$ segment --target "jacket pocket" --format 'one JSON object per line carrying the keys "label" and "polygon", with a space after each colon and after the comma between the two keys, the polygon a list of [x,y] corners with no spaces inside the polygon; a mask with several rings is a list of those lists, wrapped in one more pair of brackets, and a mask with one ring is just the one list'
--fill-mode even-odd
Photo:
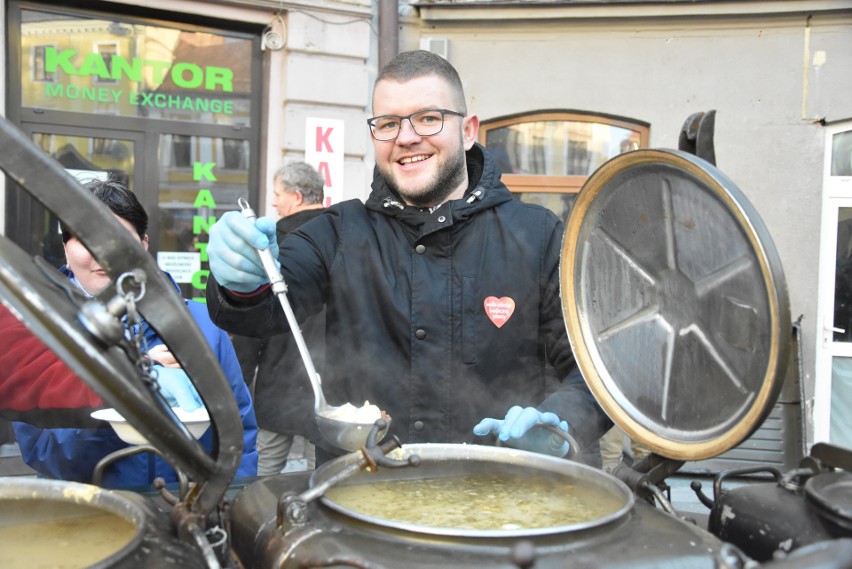
{"label": "jacket pocket", "polygon": [[462,343],[463,361],[467,364],[475,364],[477,352],[476,349],[476,324],[477,302],[475,295],[475,277],[463,277],[462,296]]}

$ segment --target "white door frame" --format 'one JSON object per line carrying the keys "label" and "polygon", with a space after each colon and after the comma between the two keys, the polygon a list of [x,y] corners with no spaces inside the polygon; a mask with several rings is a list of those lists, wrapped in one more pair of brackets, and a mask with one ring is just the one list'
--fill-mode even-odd
{"label": "white door frame", "polygon": [[834,134],[852,130],[852,121],[845,121],[826,127],[822,213],[821,225],[818,297],[818,329],[816,351],[816,369],[813,412],[814,442],[830,442],[832,378],[832,358],[837,357],[852,357],[852,342],[833,342],[836,256],[838,217],[839,208],[852,208],[852,176],[831,176],[832,143]]}

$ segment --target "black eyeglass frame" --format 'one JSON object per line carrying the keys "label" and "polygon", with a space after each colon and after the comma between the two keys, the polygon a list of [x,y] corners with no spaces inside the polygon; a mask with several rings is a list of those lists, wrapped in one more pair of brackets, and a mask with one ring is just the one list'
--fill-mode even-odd
{"label": "black eyeglass frame", "polygon": [[[383,115],[372,117],[367,119],[367,123],[370,129],[371,136],[378,141],[385,142],[395,140],[400,134],[403,120],[408,120],[412,128],[417,135],[422,137],[433,136],[438,134],[443,131],[443,127],[445,122],[445,115],[449,115],[458,116],[463,118],[467,116],[466,114],[447,109],[423,109],[405,116],[395,115]],[[441,114],[441,128],[436,132],[429,134],[420,134],[411,120],[412,116],[430,112],[437,112]],[[383,139],[377,137],[374,131],[375,126],[374,123],[377,120],[392,117],[398,119],[399,126],[395,137]]]}

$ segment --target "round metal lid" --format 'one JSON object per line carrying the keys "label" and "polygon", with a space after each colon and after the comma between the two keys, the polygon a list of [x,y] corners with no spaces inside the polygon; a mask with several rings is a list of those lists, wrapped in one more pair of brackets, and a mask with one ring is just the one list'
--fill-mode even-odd
{"label": "round metal lid", "polygon": [[592,392],[607,414],[631,437],[663,456],[680,460],[698,460],[719,455],[747,438],[769,414],[783,382],[791,327],[786,287],[779,258],[761,218],[736,185],[710,163],[685,152],[670,150],[640,150],[615,157],[596,171],[582,188],[569,217],[562,246],[561,281],[563,312],[577,362]]}

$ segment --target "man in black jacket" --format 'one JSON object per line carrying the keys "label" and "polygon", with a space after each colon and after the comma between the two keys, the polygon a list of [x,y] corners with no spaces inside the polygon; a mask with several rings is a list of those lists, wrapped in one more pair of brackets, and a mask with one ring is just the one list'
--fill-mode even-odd
{"label": "man in black jacket", "polygon": [[[233,340],[247,383],[252,386],[258,427],[257,445],[258,455],[258,476],[267,476],[280,473],[286,465],[296,435],[306,438],[305,451],[308,469],[312,469],[313,453],[313,396],[306,370],[296,342],[290,334],[279,334],[262,338],[234,335]],[[289,233],[322,213],[324,208],[324,178],[312,165],[299,161],[283,165],[273,175],[273,206],[280,217],[276,224],[276,236],[278,243]],[[318,372],[322,375],[321,363],[324,359],[325,343],[325,316],[323,311],[306,319],[301,326],[305,341]]]}
{"label": "man in black jacket", "polygon": [[[516,201],[500,179],[499,169],[484,148],[477,144],[478,116],[468,113],[460,78],[448,61],[426,51],[402,52],[381,71],[374,86],[373,117],[368,120],[377,162],[371,193],[365,204],[355,199],[328,207],[322,216],[291,233],[276,247],[271,219],[260,218],[253,224],[237,212],[226,213],[211,229],[208,250],[212,274],[207,287],[208,308],[215,322],[226,329],[260,335],[285,332],[287,324],[254,249],[271,247],[280,261],[296,316],[300,320],[327,307],[327,354],[323,384],[330,404],[375,402],[392,417],[391,431],[404,443],[432,442],[475,443],[492,434],[510,446],[564,457],[569,446],[540,423],[570,429],[581,448],[592,450],[587,461],[600,463],[597,440],[612,424],[595,402],[576,367],[563,320],[559,289],[559,257],[564,226],[555,214],[544,208]],[[555,391],[548,390],[547,368],[552,365],[562,382]]]}

